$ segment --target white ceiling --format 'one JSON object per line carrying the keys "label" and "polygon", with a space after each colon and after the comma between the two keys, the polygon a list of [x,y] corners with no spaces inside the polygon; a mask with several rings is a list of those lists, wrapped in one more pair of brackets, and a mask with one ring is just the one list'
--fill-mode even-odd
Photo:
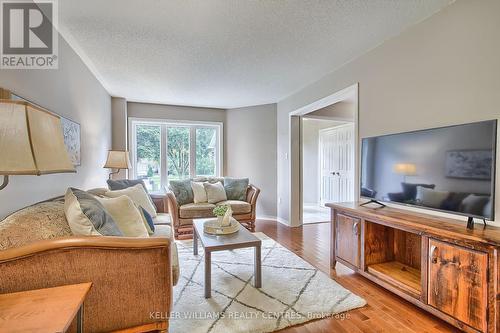
{"label": "white ceiling", "polygon": [[65,0],[59,2],[60,32],[87,64],[111,95],[124,97],[128,100],[168,104],[229,108],[277,102],[331,72],[347,62],[364,53],[413,24],[417,23],[448,5],[453,0],[262,0],[258,1],[242,0]]}

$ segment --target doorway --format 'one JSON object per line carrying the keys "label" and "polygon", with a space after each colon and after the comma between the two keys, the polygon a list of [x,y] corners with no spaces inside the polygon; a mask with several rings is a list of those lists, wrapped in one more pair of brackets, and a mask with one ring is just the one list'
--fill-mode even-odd
{"label": "doorway", "polygon": [[292,113],[290,119],[291,140],[290,147],[291,180],[290,225],[295,226],[310,223],[330,222],[330,209],[324,205],[328,203],[354,201],[359,195],[357,178],[359,174],[358,167],[358,88],[356,84],[323,99],[306,106]]}

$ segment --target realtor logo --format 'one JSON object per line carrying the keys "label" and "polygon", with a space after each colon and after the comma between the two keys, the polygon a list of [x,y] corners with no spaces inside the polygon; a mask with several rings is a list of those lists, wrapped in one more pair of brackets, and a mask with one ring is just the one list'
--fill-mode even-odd
{"label": "realtor logo", "polygon": [[1,47],[0,54],[0,68],[5,69],[58,69],[58,61],[57,4],[56,0],[26,1],[28,0],[0,0],[0,17],[1,21],[0,28]]}

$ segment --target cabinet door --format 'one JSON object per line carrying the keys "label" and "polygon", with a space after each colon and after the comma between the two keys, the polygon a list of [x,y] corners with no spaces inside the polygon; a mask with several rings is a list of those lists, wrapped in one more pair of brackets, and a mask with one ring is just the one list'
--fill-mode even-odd
{"label": "cabinet door", "polygon": [[338,212],[336,219],[336,256],[355,267],[359,268],[360,248],[360,219],[348,216]]}
{"label": "cabinet door", "polygon": [[429,239],[429,250],[428,303],[443,312],[485,333],[487,326],[487,272],[488,258],[487,253],[477,251],[435,240]]}

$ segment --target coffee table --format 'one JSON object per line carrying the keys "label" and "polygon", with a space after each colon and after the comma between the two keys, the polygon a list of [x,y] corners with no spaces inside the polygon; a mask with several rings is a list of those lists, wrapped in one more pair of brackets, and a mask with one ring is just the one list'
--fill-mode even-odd
{"label": "coffee table", "polygon": [[193,231],[193,251],[194,255],[198,255],[198,239],[200,240],[205,252],[204,260],[205,260],[204,290],[205,298],[211,298],[211,253],[217,251],[229,250],[241,248],[254,247],[255,254],[254,263],[254,284],[255,288],[261,288],[262,281],[261,270],[261,240],[251,233],[245,227],[241,226],[238,232],[226,235],[215,235],[204,233],[203,226],[204,222],[212,219],[195,219],[193,222],[194,233]]}

